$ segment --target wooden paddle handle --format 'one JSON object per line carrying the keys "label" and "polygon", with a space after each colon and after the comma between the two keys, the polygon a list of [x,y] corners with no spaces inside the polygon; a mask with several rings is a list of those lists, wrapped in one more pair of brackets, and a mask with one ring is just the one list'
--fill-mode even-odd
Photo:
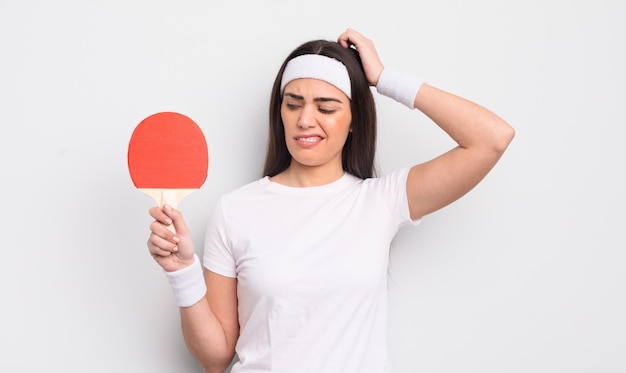
{"label": "wooden paddle handle", "polygon": [[[177,209],[181,201],[190,194],[198,190],[199,189],[173,189],[139,188],[138,190],[148,195],[153,198],[160,208],[167,204],[173,208]],[[173,224],[167,226],[171,232],[176,233]]]}

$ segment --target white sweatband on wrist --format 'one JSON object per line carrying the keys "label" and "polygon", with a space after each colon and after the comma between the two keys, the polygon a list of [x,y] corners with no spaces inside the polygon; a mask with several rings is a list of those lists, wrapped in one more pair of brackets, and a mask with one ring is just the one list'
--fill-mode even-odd
{"label": "white sweatband on wrist", "polygon": [[198,256],[194,253],[194,262],[188,267],[172,272],[165,272],[167,278],[173,291],[176,302],[179,307],[188,307],[193,305],[200,301],[206,294],[207,289],[203,274],[203,271]]}
{"label": "white sweatband on wrist", "polygon": [[376,87],[378,93],[393,99],[398,102],[412,109],[416,108],[414,103],[418,92],[424,82],[414,77],[413,76],[391,68],[385,67],[379,77]]}
{"label": "white sweatband on wrist", "polygon": [[293,80],[304,78],[310,78],[324,81],[338,88],[351,100],[351,81],[346,66],[338,60],[330,57],[316,54],[306,54],[295,57],[288,62],[284,69],[281,81],[280,93],[282,94],[286,85]]}

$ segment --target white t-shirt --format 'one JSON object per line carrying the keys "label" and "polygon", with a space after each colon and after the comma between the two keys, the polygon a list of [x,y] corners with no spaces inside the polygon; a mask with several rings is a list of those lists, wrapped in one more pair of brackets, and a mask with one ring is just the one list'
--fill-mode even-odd
{"label": "white t-shirt", "polygon": [[301,373],[383,373],[389,371],[387,348],[387,269],[390,243],[399,228],[412,223],[409,213],[406,192],[407,168],[382,177],[363,180],[346,173],[342,178],[330,184],[318,187],[296,188],[277,184],[265,177],[222,196],[209,222],[205,243],[204,266],[215,273],[237,278],[240,334],[236,349],[239,360],[232,369],[232,373],[270,372]]}

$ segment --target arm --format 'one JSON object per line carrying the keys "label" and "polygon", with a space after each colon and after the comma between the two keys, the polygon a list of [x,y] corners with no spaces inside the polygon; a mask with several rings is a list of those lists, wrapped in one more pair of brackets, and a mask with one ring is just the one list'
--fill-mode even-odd
{"label": "arm", "polygon": [[239,334],[236,287],[236,279],[222,276],[205,269],[204,274],[207,287],[207,296],[191,307],[180,307],[182,329],[186,344],[190,352],[201,365],[207,373],[222,373],[230,365],[235,353],[235,347]]}
{"label": "arm", "polygon": [[415,99],[414,106],[430,118],[459,145],[455,148],[427,162],[413,166],[410,171],[407,182],[407,195],[411,217],[415,219],[435,211],[453,202],[468,192],[481,181],[494,166],[514,137],[514,129],[500,118],[486,109],[476,104],[423,83]]}
{"label": "arm", "polygon": [[[229,366],[235,353],[235,345],[239,335],[239,331],[237,307],[237,279],[222,276],[204,269],[204,282],[206,286],[206,293],[201,295],[199,300],[191,305],[180,306],[181,322],[184,338],[190,352],[207,373],[221,373]],[[194,249],[192,240],[187,227],[180,212],[166,205],[163,209],[156,207],[150,209],[150,215],[156,220],[150,225],[151,233],[148,243],[149,251],[155,260],[169,275],[188,268],[194,263]],[[167,227],[170,223],[174,225],[176,233],[172,233]],[[198,280],[202,281],[201,273]]]}
{"label": "arm", "polygon": [[[407,196],[411,218],[416,219],[435,211],[453,202],[468,192],[481,181],[494,166],[514,137],[514,129],[500,118],[486,109],[474,103],[426,84],[422,84],[414,99],[413,106],[421,111],[431,119],[459,145],[455,148],[427,162],[413,166],[409,173],[407,181]],[[345,47],[355,46],[361,57],[365,73],[370,85],[377,86],[384,67],[371,40],[364,37],[354,30],[348,29],[337,40]],[[394,82],[386,81],[385,86]]]}

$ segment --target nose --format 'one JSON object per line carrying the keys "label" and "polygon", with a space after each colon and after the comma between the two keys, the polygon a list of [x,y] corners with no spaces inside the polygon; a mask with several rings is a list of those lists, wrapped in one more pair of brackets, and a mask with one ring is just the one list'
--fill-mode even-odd
{"label": "nose", "polygon": [[297,124],[299,128],[304,129],[311,128],[315,126],[316,120],[314,114],[314,108],[310,105],[304,105],[300,113]]}

